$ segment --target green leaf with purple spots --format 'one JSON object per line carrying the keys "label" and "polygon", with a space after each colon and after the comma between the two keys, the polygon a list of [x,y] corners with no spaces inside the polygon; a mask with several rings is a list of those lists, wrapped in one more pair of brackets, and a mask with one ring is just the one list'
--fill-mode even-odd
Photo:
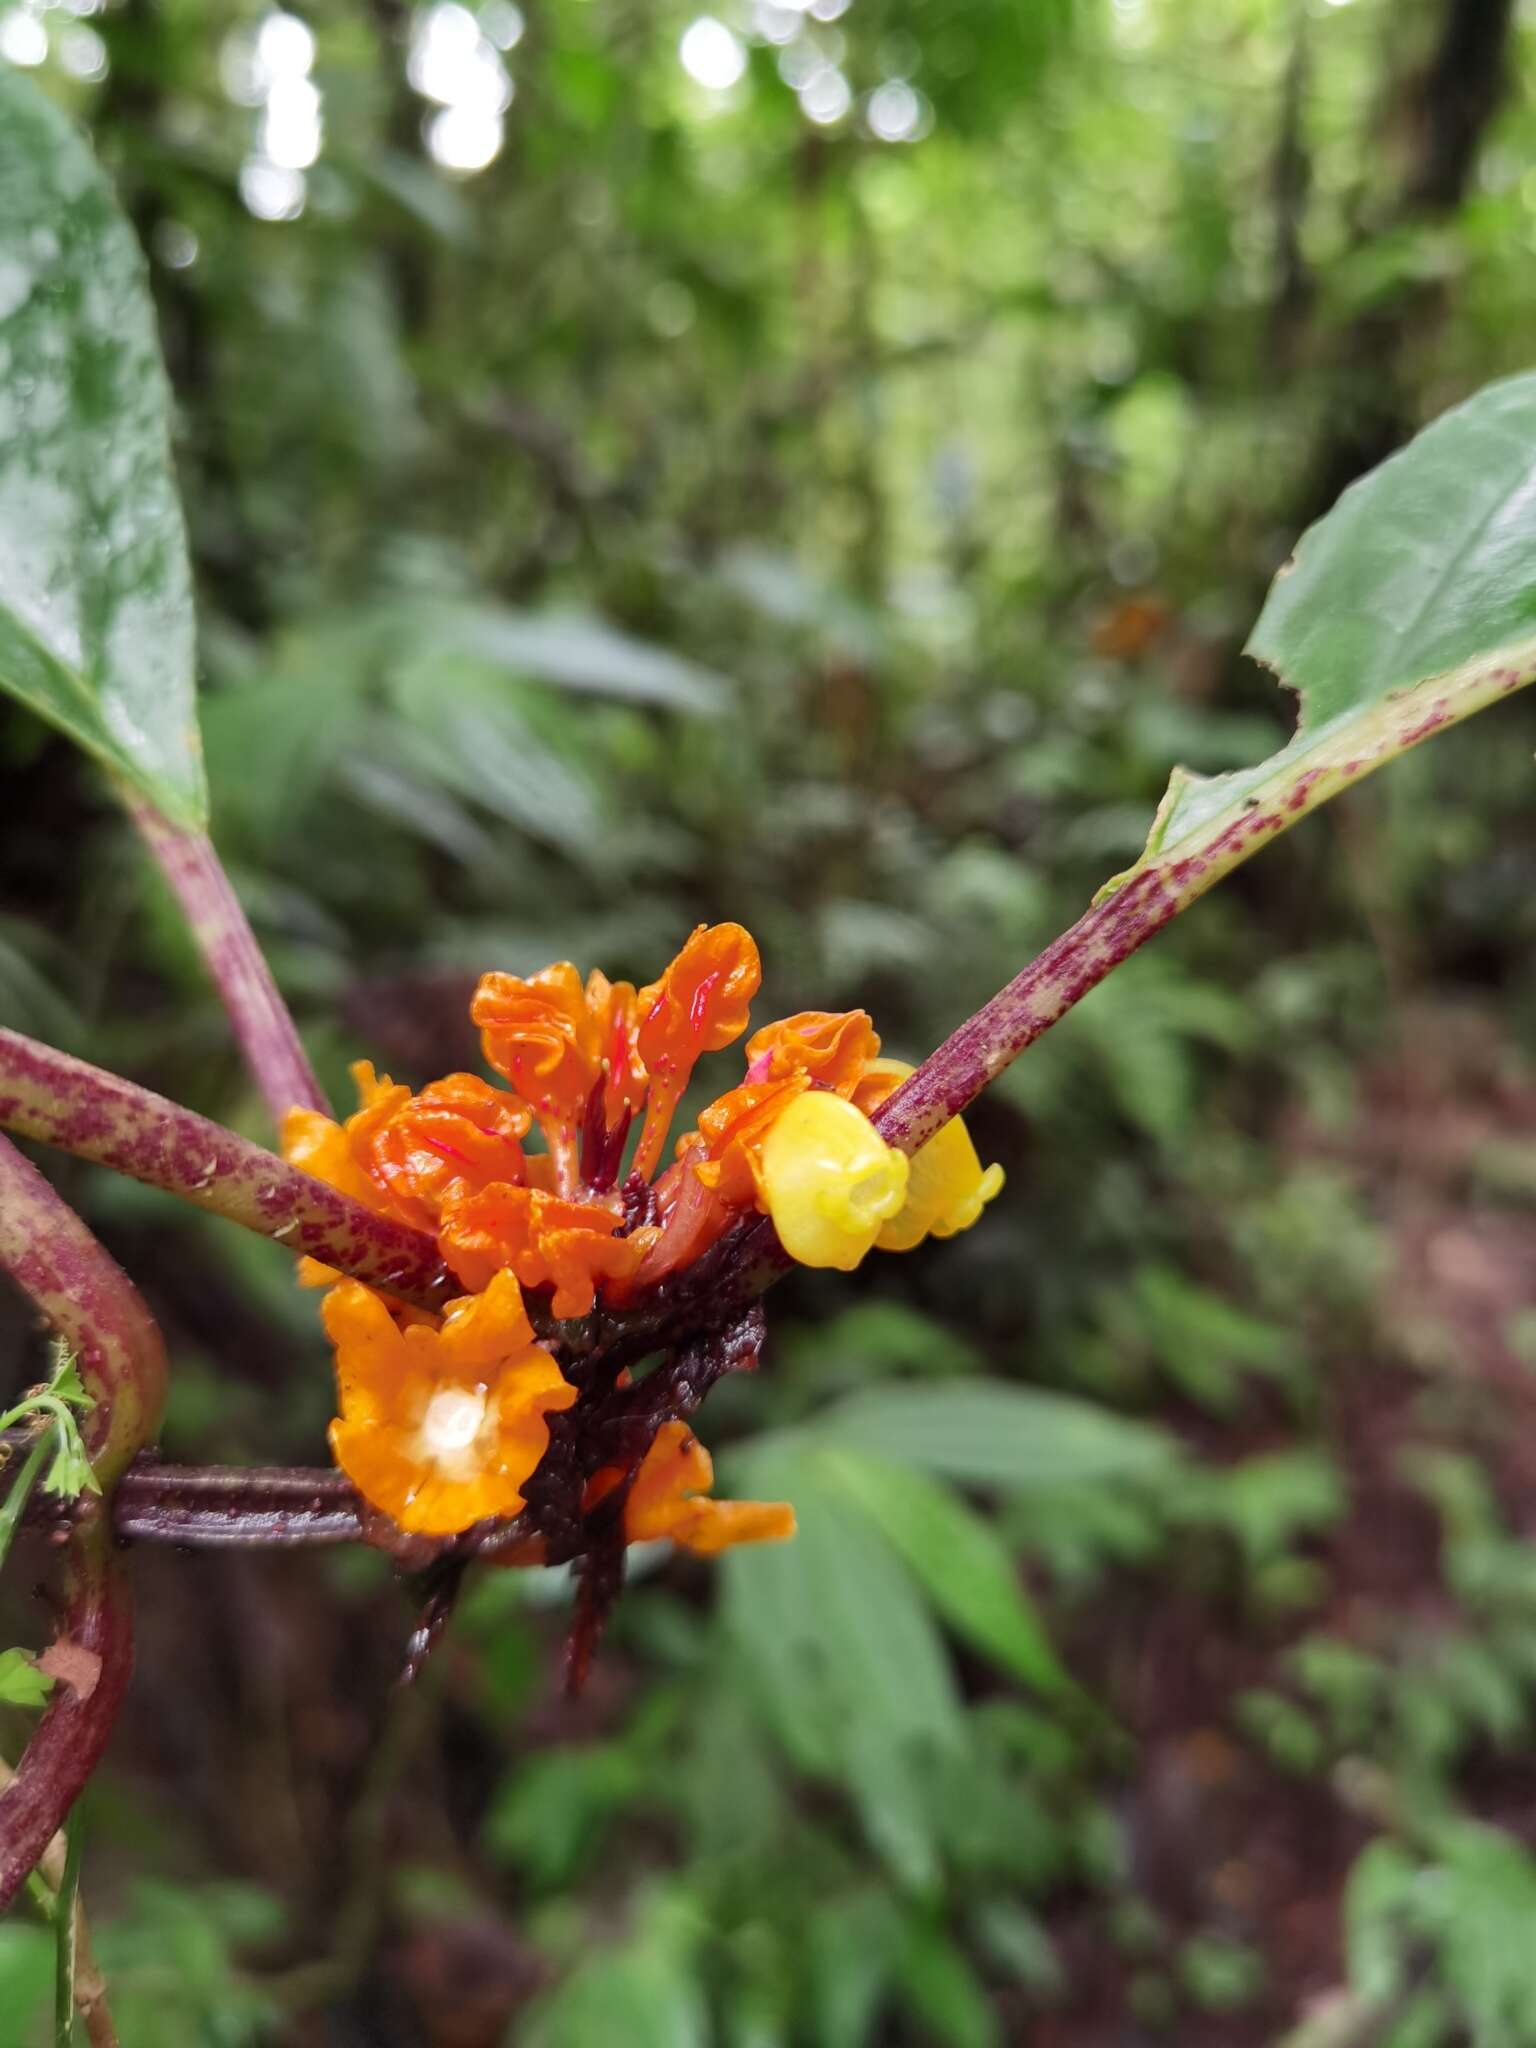
{"label": "green leaf with purple spots", "polygon": [[1307,531],[1270,591],[1246,650],[1301,696],[1299,728],[1287,746],[1254,767],[1210,778],[1176,769],[1140,861],[1100,894],[1154,870],[1174,908],[1188,901],[1320,803],[1421,741],[1536,679],[1536,373],[1493,384],[1425,429],[1407,447],[1348,489],[1329,514]]}
{"label": "green leaf with purple spots", "polygon": [[203,823],[207,806],[195,709],[192,606],[185,534],[169,449],[169,400],[143,261],[129,225],[79,131],[33,86],[0,62],[0,687],[59,728],[180,823]]}

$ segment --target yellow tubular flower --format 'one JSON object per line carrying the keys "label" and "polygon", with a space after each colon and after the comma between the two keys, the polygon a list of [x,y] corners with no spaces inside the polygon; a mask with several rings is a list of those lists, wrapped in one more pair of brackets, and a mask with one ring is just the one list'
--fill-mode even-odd
{"label": "yellow tubular flower", "polygon": [[[944,1239],[972,1226],[1004,1184],[1004,1170],[996,1163],[983,1170],[975,1146],[961,1118],[950,1121],[912,1157],[905,1205],[882,1227],[876,1241],[881,1249],[898,1252],[912,1249],[931,1233]],[[871,1060],[854,1092],[854,1103],[867,1113],[880,1106],[915,1069],[895,1059]]]}
{"label": "yellow tubular flower", "polygon": [[822,1089],[795,1096],[773,1126],[762,1151],[761,1180],[762,1195],[785,1250],[801,1264],[852,1271],[874,1244],[884,1224],[901,1212],[908,1184],[909,1161],[882,1140],[864,1114],[842,1098]]}

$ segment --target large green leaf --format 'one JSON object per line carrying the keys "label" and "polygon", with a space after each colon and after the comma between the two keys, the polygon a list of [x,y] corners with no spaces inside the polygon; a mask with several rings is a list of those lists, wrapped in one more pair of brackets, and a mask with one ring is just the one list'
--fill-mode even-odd
{"label": "large green leaf", "polygon": [[206,802],[194,700],[193,623],[185,533],[170,460],[167,393],[143,263],[137,244],[87,146],[72,124],[30,85],[0,63],[0,685],[60,728],[182,823],[202,823]]}
{"label": "large green leaf", "polygon": [[912,1468],[841,1447],[822,1452],[822,1465],[894,1545],[952,1629],[1026,1683],[1053,1694],[1071,1690],[1071,1683],[1055,1654],[1043,1624],[1024,1590],[1016,1563],[992,1526],[948,1486]]}
{"label": "large green leaf", "polygon": [[765,1439],[731,1462],[732,1487],[759,1497],[792,1501],[800,1529],[792,1544],[740,1548],[725,1558],[725,1614],[730,1635],[743,1657],[752,1698],[769,1727],[801,1768],[840,1783],[852,1795],[872,1844],[902,1881],[919,1887],[931,1882],[937,1867],[929,1796],[934,1764],[962,1746],[962,1715],[949,1662],[930,1612],[898,1555],[848,1495],[823,1453],[801,1436]]}
{"label": "large green leaf", "polygon": [[1180,907],[1320,803],[1421,741],[1536,679],[1536,372],[1492,385],[1424,430],[1406,448],[1347,490],[1330,513],[1304,534],[1291,560],[1276,578],[1246,649],[1302,697],[1299,730],[1285,747],[1256,766],[1209,778],[1176,769],[1140,861],[1103,892],[1155,870],[1165,906]]}
{"label": "large green leaf", "polygon": [[1073,1397],[990,1381],[957,1379],[934,1385],[895,1385],[864,1390],[829,1409],[816,1423],[816,1438],[965,1484],[1017,1490],[1112,1482],[1169,1472],[1178,1454],[1172,1441],[1154,1429]]}

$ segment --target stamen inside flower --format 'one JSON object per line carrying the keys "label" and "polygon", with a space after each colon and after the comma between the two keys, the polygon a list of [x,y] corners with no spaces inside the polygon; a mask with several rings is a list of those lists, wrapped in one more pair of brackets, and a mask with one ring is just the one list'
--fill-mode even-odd
{"label": "stamen inside flower", "polygon": [[485,1389],[474,1391],[460,1388],[442,1388],[431,1397],[422,1420],[421,1433],[423,1447],[429,1456],[441,1459],[467,1449],[474,1441],[484,1424],[487,1404]]}

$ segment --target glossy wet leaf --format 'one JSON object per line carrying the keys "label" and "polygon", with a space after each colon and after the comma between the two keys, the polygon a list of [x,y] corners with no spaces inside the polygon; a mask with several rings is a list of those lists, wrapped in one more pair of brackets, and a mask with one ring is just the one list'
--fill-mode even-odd
{"label": "glossy wet leaf", "polygon": [[142,256],[108,185],[75,127],[30,84],[0,64],[0,684],[182,822],[203,822],[206,800],[195,712],[192,608],[185,535],[168,449],[168,398]]}
{"label": "glossy wet leaf", "polygon": [[1246,650],[1301,696],[1299,728],[1289,744],[1254,767],[1208,778],[1176,769],[1141,860],[1109,889],[1155,869],[1175,903],[1188,902],[1310,810],[1402,752],[1536,679],[1536,373],[1490,386],[1427,427],[1408,446],[1347,490],[1327,516],[1308,529],[1271,589]]}

